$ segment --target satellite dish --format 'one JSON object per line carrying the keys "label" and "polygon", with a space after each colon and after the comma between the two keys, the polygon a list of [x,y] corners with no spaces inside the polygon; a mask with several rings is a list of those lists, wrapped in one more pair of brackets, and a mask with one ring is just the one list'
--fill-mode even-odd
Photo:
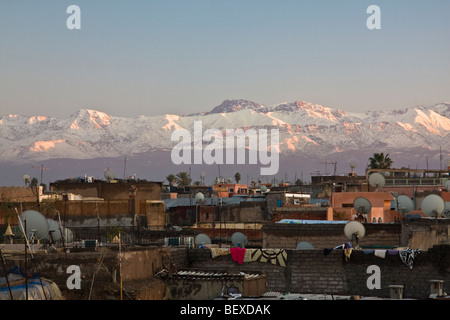
{"label": "satellite dish", "polygon": [[211,244],[211,240],[207,235],[202,233],[203,234],[198,234],[195,238],[195,243],[199,245],[202,245]]}
{"label": "satellite dish", "polygon": [[25,184],[29,184],[31,181],[31,176],[27,174],[24,174],[22,178],[25,183]]}
{"label": "satellite dish", "polygon": [[356,167],[356,163],[354,162],[350,162],[350,164],[349,164],[351,169],[352,169],[353,172],[353,169],[357,168]]}
{"label": "satellite dish", "polygon": [[64,237],[64,241],[67,243],[69,243],[73,242],[74,239],[72,230],[67,228],[63,228]]}
{"label": "satellite dish", "polygon": [[385,184],[385,179],[383,175],[379,173],[374,173],[369,176],[369,184],[376,189],[378,188],[382,188]]}
{"label": "satellite dish", "polygon": [[445,181],[444,184],[445,189],[450,192],[450,180],[449,179]]}
{"label": "satellite dish", "polygon": [[231,238],[232,243],[236,246],[244,247],[246,246],[248,242],[247,238],[243,233],[239,232],[234,232]]}
{"label": "satellite dish", "polygon": [[297,243],[296,248],[298,250],[310,250],[314,249],[314,246],[308,242],[304,241]]}
{"label": "satellite dish", "polygon": [[[32,210],[26,210],[21,214],[20,218],[21,222],[20,226],[23,233],[29,239],[33,238],[39,240],[46,239],[48,235],[49,230],[49,226],[46,218],[40,213],[36,211]],[[26,227],[26,233],[25,229]]]}
{"label": "satellite dish", "polygon": [[450,218],[450,202],[448,201],[446,201],[445,204],[444,211],[442,212],[442,216],[446,218]]}
{"label": "satellite dish", "polygon": [[199,192],[195,195],[195,198],[196,202],[199,202],[204,200],[204,196],[203,193]]}
{"label": "satellite dish", "polygon": [[400,195],[395,199],[396,209],[397,211],[403,214],[406,214],[414,210],[414,203],[412,199],[405,195]]}
{"label": "satellite dish", "polygon": [[427,216],[432,217],[437,217],[444,212],[445,207],[445,203],[443,199],[443,198],[438,195],[433,194],[429,194],[431,195],[426,196],[422,202],[422,210]]}
{"label": "satellite dish", "polygon": [[365,228],[363,224],[357,221],[353,220],[354,221],[350,221],[345,225],[344,229],[344,233],[348,239],[352,241],[353,245],[353,247],[358,248],[359,248],[359,240],[363,238],[365,235]]}
{"label": "satellite dish", "polygon": [[109,181],[114,180],[115,178],[115,177],[114,173],[110,170],[108,169],[110,168],[106,168],[104,174],[105,178]]}
{"label": "satellite dish", "polygon": [[267,191],[267,186],[263,185],[260,187],[260,191],[264,193]]}
{"label": "satellite dish", "polygon": [[360,214],[366,214],[370,212],[372,207],[370,201],[367,199],[363,197],[358,197],[354,200],[353,205],[354,209]]}
{"label": "satellite dish", "polygon": [[62,236],[62,228],[60,224],[60,223],[55,220],[51,219],[47,219],[48,225],[49,226],[48,239],[49,241],[54,242],[61,240]]}

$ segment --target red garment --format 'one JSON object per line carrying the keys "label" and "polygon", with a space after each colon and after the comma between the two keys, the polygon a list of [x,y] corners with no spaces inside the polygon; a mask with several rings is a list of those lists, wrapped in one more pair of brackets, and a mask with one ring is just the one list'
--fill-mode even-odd
{"label": "red garment", "polygon": [[245,248],[242,248],[237,247],[233,248],[230,248],[230,251],[233,261],[237,261],[239,264],[243,264],[245,253]]}

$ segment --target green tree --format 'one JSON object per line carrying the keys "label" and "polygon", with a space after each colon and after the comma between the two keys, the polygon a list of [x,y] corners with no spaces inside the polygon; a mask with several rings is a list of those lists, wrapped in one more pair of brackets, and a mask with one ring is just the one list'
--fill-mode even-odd
{"label": "green tree", "polygon": [[172,174],[169,174],[166,178],[166,179],[168,182],[170,187],[172,187],[174,183],[175,181],[176,183],[176,176]]}
{"label": "green tree", "polygon": [[373,157],[369,157],[369,165],[370,169],[387,169],[391,168],[393,161],[390,159],[389,154],[384,155],[384,153],[374,153]]}
{"label": "green tree", "polygon": [[239,184],[240,179],[241,181],[241,176],[239,172],[238,172],[236,173],[235,173],[234,177],[237,184]]}
{"label": "green tree", "polygon": [[183,188],[187,187],[191,185],[192,180],[187,172],[183,171],[176,174],[176,180],[179,187],[183,187]]}

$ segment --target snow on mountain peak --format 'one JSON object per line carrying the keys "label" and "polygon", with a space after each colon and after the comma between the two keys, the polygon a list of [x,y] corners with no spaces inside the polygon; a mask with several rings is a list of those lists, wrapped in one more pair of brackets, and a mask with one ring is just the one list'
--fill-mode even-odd
{"label": "snow on mountain peak", "polygon": [[225,100],[219,105],[215,107],[209,112],[206,114],[223,113],[227,113],[239,111],[244,109],[257,110],[265,106],[263,106],[257,103],[250,101],[242,99],[238,99],[230,100],[226,99],[228,100]]}
{"label": "snow on mountain peak", "polygon": [[80,109],[76,114],[73,121],[70,126],[71,129],[78,129],[82,126],[87,124],[91,124],[97,129],[99,129],[110,124],[112,117],[105,113],[100,111],[89,109]]}
{"label": "snow on mountain peak", "polygon": [[450,129],[450,103],[443,103],[428,107],[419,106],[400,110],[359,113],[349,113],[300,100],[295,102],[266,106],[246,100],[224,100],[209,112],[181,116],[168,114],[153,116],[142,116],[135,118],[113,117],[103,112],[90,109],[82,109],[65,119],[12,115],[0,117],[0,161],[25,161],[38,158],[42,160],[59,157],[82,159],[108,156],[115,157],[124,154],[134,154],[158,150],[169,150],[174,147],[171,137],[173,130],[181,129],[192,130],[194,121],[201,120],[203,128],[221,130],[275,127],[279,129],[281,152],[289,153],[296,152],[322,156],[338,151],[343,152],[368,148],[382,145],[387,151],[402,148],[410,148],[427,146],[432,149],[450,148],[448,136]]}

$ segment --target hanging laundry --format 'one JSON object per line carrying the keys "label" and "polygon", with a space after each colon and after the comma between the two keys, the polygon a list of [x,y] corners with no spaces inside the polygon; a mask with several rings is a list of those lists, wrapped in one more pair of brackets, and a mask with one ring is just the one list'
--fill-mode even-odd
{"label": "hanging laundry", "polygon": [[236,247],[234,248],[230,248],[230,252],[233,260],[234,261],[238,262],[239,264],[243,264],[245,255],[245,248],[242,248]]}
{"label": "hanging laundry", "polygon": [[331,249],[327,248],[323,249],[324,255],[328,255],[331,251],[341,249],[347,249],[352,248],[351,243],[349,242],[342,244],[335,247]]}
{"label": "hanging laundry", "polygon": [[398,255],[398,250],[388,250],[389,255]]}
{"label": "hanging laundry", "polygon": [[420,253],[420,249],[417,249],[413,250],[410,248],[405,249],[407,250],[400,250],[399,253],[400,258],[404,264],[408,266],[411,270],[413,267],[413,265],[415,257]]}
{"label": "hanging laundry", "polygon": [[348,261],[350,258],[353,248],[346,248],[345,250],[344,248],[344,253],[346,262],[348,262]]}
{"label": "hanging laundry", "polygon": [[230,248],[211,248],[211,254],[212,258],[215,258],[219,256],[226,255],[230,254]]}
{"label": "hanging laundry", "polygon": [[374,255],[381,258],[385,258],[386,252],[386,250],[385,250],[378,249],[374,251]]}
{"label": "hanging laundry", "polygon": [[274,265],[280,266],[282,267],[286,267],[287,259],[287,251],[284,249],[256,249],[252,254],[252,258],[251,260],[255,262],[268,262]]}
{"label": "hanging laundry", "polygon": [[374,249],[363,249],[364,254],[368,255],[369,254],[373,254],[374,253]]}

